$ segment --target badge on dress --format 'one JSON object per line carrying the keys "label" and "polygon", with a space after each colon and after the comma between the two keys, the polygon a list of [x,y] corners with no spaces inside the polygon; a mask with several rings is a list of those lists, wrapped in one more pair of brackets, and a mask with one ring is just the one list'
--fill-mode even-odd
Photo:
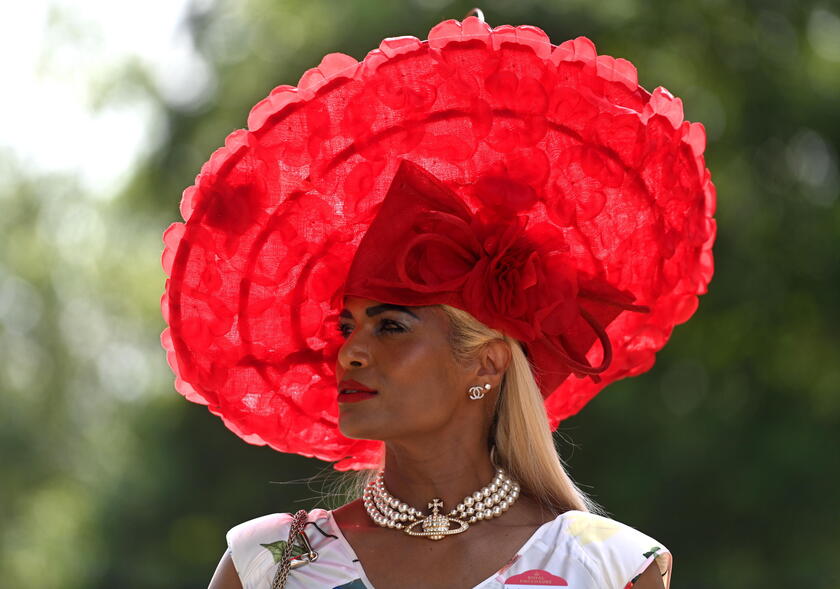
{"label": "badge on dress", "polygon": [[564,587],[568,586],[567,581],[561,577],[552,574],[544,570],[534,569],[509,577],[506,581],[504,585],[506,589],[544,589],[550,587]]}

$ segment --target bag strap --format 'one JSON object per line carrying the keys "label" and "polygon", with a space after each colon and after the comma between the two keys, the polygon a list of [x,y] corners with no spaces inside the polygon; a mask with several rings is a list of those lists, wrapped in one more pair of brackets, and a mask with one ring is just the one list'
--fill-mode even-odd
{"label": "bag strap", "polygon": [[[318,554],[312,550],[309,540],[305,533],[304,528],[307,522],[308,514],[306,510],[300,510],[294,514],[291,525],[288,540],[282,549],[281,554],[280,561],[270,589],[283,589],[286,583],[289,572],[293,569],[308,563],[314,562],[318,558]],[[299,539],[306,553],[298,557],[291,556],[291,550],[297,540]]]}

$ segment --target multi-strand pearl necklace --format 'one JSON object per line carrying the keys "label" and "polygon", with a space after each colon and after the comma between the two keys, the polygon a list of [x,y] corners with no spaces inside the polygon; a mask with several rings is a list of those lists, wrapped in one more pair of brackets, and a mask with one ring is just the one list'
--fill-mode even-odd
{"label": "multi-strand pearl necklace", "polygon": [[[427,506],[433,511],[427,515],[392,496],[385,488],[383,477],[385,471],[380,471],[364,490],[363,502],[367,511],[374,522],[383,527],[400,529],[409,535],[426,537],[432,540],[440,540],[445,536],[463,532],[473,523],[498,517],[510,508],[520,495],[520,486],[501,469],[497,469],[494,479],[479,491],[465,497],[455,508],[445,515],[438,512],[443,506],[443,501],[436,497]],[[416,526],[421,526],[423,531],[415,530]],[[459,526],[453,529],[452,524]]]}

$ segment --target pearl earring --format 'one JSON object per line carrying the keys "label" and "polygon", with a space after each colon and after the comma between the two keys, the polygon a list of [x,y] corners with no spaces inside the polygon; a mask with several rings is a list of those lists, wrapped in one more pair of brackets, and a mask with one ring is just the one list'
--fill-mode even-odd
{"label": "pearl earring", "polygon": [[476,385],[469,388],[469,395],[470,399],[474,400],[478,400],[483,398],[488,391],[493,387],[488,383],[483,386],[484,387]]}

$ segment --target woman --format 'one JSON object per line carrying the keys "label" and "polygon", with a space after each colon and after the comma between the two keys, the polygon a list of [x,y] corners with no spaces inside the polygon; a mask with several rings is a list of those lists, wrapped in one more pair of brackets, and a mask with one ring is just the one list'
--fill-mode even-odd
{"label": "woman", "polygon": [[672,563],[668,549],[640,532],[599,515],[566,474],[554,450],[550,431],[612,381],[647,370],[675,324],[689,319],[711,276],[714,190],[703,162],[703,127],[682,121],[681,103],[661,88],[650,95],[635,82],[635,71],[629,63],[598,55],[584,38],[555,47],[534,27],[489,29],[478,17],[438,24],[425,42],[407,38],[386,40],[360,64],[345,56],[329,56],[294,89],[281,87],[251,111],[248,131],[234,133],[204,168],[181,204],[186,223],[173,225],[165,236],[164,266],[170,277],[162,307],[171,327],[162,336],[180,393],[206,405],[246,441],[337,462],[337,469],[383,469],[360,498],[337,510],[268,515],[235,527],[210,587],[481,587],[666,587]]}
{"label": "woman", "polygon": [[[492,479],[495,474],[487,444],[498,396],[505,374],[510,384],[521,374],[527,384],[505,412],[513,422],[502,426],[513,430],[505,435],[499,446],[531,445],[522,468],[533,467],[534,485],[546,486],[532,496],[523,493],[504,515],[471,527],[468,532],[440,542],[430,543],[374,524],[360,499],[343,506],[320,524],[328,533],[338,526],[362,565],[350,575],[366,575],[369,587],[473,587],[494,576],[543,524],[562,521],[562,514],[584,516],[587,502],[565,474],[556,456],[537,388],[530,377],[526,359],[516,343],[479,323],[465,312],[449,307],[384,308],[376,301],[350,297],[341,329],[349,336],[339,354],[339,387],[364,385],[378,391],[365,400],[339,401],[339,425],[346,436],[386,441],[385,481],[389,492],[411,505],[422,507],[432,498],[440,498],[446,506],[453,506]],[[664,587],[659,566],[668,571],[668,553],[660,551],[660,562],[651,562],[633,586],[640,588]],[[241,587],[230,551],[226,553],[210,586],[217,588]],[[482,400],[471,400],[466,391],[476,382],[492,385]],[[657,543],[640,536],[636,567],[652,560],[642,554]],[[551,569],[542,562],[529,564],[529,569],[552,571],[572,583],[571,570]],[[510,438],[516,423],[531,421],[521,442]],[[286,528],[279,518],[270,520],[268,533],[281,538]],[[621,530],[629,541],[637,541],[630,530]],[[621,587],[640,571],[632,570]],[[596,527],[602,518],[591,516]],[[568,554],[554,558],[559,561],[569,558]],[[316,583],[312,587],[339,586]],[[575,541],[571,534],[563,541]],[[500,586],[491,582],[484,587]]]}

